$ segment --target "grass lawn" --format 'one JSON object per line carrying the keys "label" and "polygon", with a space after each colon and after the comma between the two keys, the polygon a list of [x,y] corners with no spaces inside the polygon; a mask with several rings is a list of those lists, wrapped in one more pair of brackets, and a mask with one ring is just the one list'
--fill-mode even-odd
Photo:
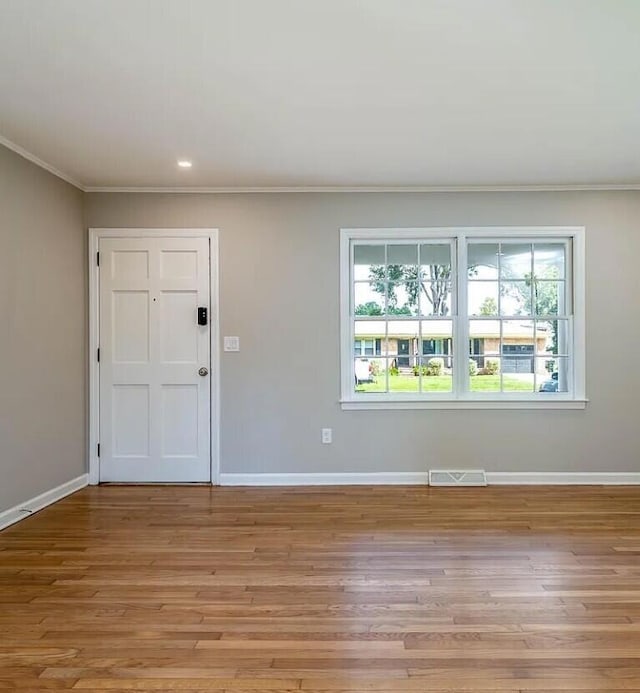
{"label": "grass lawn", "polygon": [[[389,392],[419,392],[419,378],[411,375],[389,375]],[[500,374],[496,375],[485,375],[471,376],[471,392],[500,392]],[[452,376],[423,376],[422,381],[423,391],[434,392],[450,392],[452,388]],[[503,385],[504,391],[517,392],[533,392],[533,375],[528,379],[520,378],[507,375],[503,376]],[[356,392],[386,392],[386,378],[384,373],[377,376],[375,383],[362,383],[356,387]]]}

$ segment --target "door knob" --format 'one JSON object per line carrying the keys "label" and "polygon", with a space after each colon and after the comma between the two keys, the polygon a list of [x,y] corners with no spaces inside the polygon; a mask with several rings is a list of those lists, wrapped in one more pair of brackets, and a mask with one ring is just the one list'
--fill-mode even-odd
{"label": "door knob", "polygon": [[208,369],[205,367],[201,367],[198,372],[200,376],[204,376],[208,375]]}

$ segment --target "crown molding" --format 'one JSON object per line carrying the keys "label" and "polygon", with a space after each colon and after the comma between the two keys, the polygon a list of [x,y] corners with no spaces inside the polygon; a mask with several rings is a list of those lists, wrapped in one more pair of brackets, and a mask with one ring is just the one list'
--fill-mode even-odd
{"label": "crown molding", "polygon": [[311,193],[461,193],[518,192],[577,192],[618,191],[640,191],[640,183],[602,184],[545,184],[523,185],[458,185],[436,186],[339,186],[182,186],[178,187],[164,186],[97,186],[85,185],[7,138],[0,135],[0,144],[73,186],[86,193],[141,193],[168,194],[244,194]]}
{"label": "crown molding", "polygon": [[179,194],[213,194],[324,193],[449,193],[472,192],[548,192],[581,191],[585,192],[608,191],[640,191],[640,183],[630,183],[628,184],[569,184],[547,185],[488,185],[466,186],[283,186],[223,187],[168,187],[120,186],[84,186],[84,191],[88,193],[110,193]]}
{"label": "crown molding", "polygon": [[82,191],[86,191],[84,186],[78,181],[71,176],[51,165],[46,162],[12,141],[0,135],[0,144],[29,161],[57,177],[70,184]]}

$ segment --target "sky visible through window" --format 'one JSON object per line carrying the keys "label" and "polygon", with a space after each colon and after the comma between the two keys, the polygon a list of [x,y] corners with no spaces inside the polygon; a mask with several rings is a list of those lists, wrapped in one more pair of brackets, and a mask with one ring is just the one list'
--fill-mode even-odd
{"label": "sky visible through window", "polygon": [[[494,250],[495,264],[473,264],[473,270],[469,277],[468,288],[468,314],[474,316],[482,315],[484,308],[486,316],[493,314],[491,308],[494,303],[497,311],[499,301],[502,315],[516,316],[529,314],[530,310],[523,304],[522,293],[498,289],[498,268],[497,251]],[[383,312],[385,298],[370,281],[372,266],[384,266],[384,246],[378,246],[370,262],[353,264],[353,279],[356,283],[354,290],[354,308],[371,303],[379,305]],[[562,278],[561,268],[564,264],[564,245],[536,244],[534,248],[534,275],[537,281],[543,281]],[[508,256],[508,268],[504,268],[501,278],[504,284],[507,276],[513,277],[517,287],[532,273],[531,261],[532,255],[531,244],[522,244],[517,252],[509,251]],[[396,302],[399,307],[406,305],[409,299],[408,291],[400,284],[395,287]],[[422,302],[428,301],[424,294],[420,297]],[[470,253],[470,263],[474,260]],[[503,247],[508,248],[507,243]]]}

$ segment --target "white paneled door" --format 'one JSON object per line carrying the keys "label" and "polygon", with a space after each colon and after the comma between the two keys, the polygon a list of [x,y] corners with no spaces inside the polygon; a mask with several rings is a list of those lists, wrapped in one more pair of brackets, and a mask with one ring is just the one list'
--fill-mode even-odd
{"label": "white paneled door", "polygon": [[[100,482],[205,482],[211,480],[210,271],[209,238],[150,238],[101,238],[99,242],[99,391]],[[201,308],[207,311],[205,323]]]}

